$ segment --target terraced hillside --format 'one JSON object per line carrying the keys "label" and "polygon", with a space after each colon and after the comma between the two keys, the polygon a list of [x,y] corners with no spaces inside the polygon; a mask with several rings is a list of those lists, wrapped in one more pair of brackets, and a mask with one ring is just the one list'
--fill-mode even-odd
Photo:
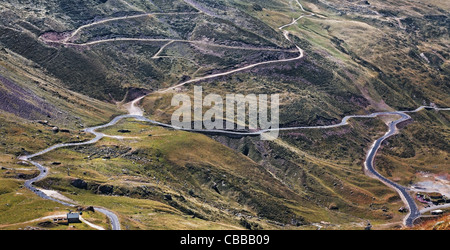
{"label": "terraced hillside", "polygon": [[[345,115],[366,114],[378,111],[409,110],[432,103],[440,107],[450,107],[449,83],[450,77],[448,24],[449,6],[438,1],[332,1],[264,0],[260,1],[214,0],[133,0],[31,1],[8,0],[0,2],[0,76],[1,142],[0,201],[0,228],[13,228],[37,225],[31,220],[69,209],[37,197],[19,184],[39,174],[34,168],[16,157],[39,151],[57,143],[86,141],[92,137],[83,128],[106,123],[116,116],[126,112],[122,104],[142,95],[148,95],[139,103],[148,118],[169,124],[174,109],[170,102],[175,93],[193,94],[193,86],[202,85],[205,94],[280,94],[280,127],[289,127],[337,124]],[[176,131],[133,120],[124,120],[102,132],[116,137],[104,138],[96,144],[59,149],[34,159],[50,169],[48,176],[35,184],[38,188],[57,191],[81,206],[100,206],[116,212],[124,229],[307,229],[327,227],[331,229],[364,228],[368,220],[377,225],[400,223],[405,215],[397,210],[404,204],[396,192],[382,183],[365,175],[363,163],[370,144],[384,134],[393,116],[385,116],[375,119],[354,119],[348,126],[329,129],[286,131],[275,141],[265,142],[253,137],[234,138]],[[423,180],[416,176],[425,171],[435,174],[448,173],[448,134],[449,112],[422,111],[413,115],[414,121],[385,143],[375,163],[382,174],[405,186]],[[91,221],[106,225],[107,217],[94,214]],[[24,216],[12,219],[11,212],[18,209]],[[37,209],[35,215],[28,212],[28,206]],[[27,206],[18,205],[29,198]]]}

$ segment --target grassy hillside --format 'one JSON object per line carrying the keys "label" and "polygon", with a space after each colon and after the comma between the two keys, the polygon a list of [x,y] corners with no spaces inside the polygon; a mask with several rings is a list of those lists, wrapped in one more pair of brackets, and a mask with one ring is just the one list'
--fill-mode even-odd
{"label": "grassy hillside", "polygon": [[[413,116],[415,122],[404,128],[401,134],[392,138],[385,143],[382,154],[377,160],[376,164],[380,170],[384,175],[396,180],[404,185],[409,185],[417,181],[418,177],[416,174],[422,172],[427,172],[437,174],[442,173],[446,173],[450,170],[447,163],[448,159],[449,139],[449,117],[448,113],[422,112]],[[428,121],[433,119],[433,122]]]}
{"label": "grassy hillside", "polygon": [[[35,169],[18,161],[17,156],[41,150],[56,143],[88,140],[92,136],[81,132],[83,128],[108,122],[113,117],[125,112],[117,104],[137,94],[169,88],[187,80],[240,68],[255,63],[298,57],[296,46],[302,47],[305,57],[295,61],[266,64],[233,74],[194,83],[203,86],[204,94],[280,94],[280,122],[282,127],[333,124],[339,122],[345,115],[366,114],[373,111],[414,109],[423,104],[450,105],[449,80],[448,26],[449,6],[439,1],[301,1],[302,8],[294,1],[268,0],[259,1],[173,0],[136,0],[30,1],[9,0],[0,2],[0,131],[1,135],[0,188],[0,208],[0,227],[17,229],[38,224],[29,220],[67,210],[55,203],[42,200],[23,188],[23,182],[38,174]],[[353,120],[349,126],[325,130],[304,130],[285,132],[274,142],[263,142],[255,138],[231,138],[174,131],[127,119],[103,132],[108,134],[126,136],[123,140],[104,139],[94,145],[61,149],[36,159],[50,168],[49,177],[36,184],[43,188],[54,189],[85,206],[96,205],[105,207],[117,213],[125,229],[314,229],[319,225],[328,229],[362,229],[369,220],[377,226],[400,222],[404,215],[397,210],[403,205],[397,194],[381,183],[365,176],[362,170],[364,157],[370,144],[386,132],[386,124],[392,118]],[[425,111],[412,115],[414,121],[403,125],[400,133],[385,142],[374,164],[382,174],[403,185],[411,185],[424,180],[423,173],[438,175],[448,173],[448,113]],[[141,103],[147,117],[168,123],[175,108],[169,105],[174,92],[150,94]],[[88,213],[89,219],[107,227],[106,217]],[[188,84],[175,91],[192,95],[194,84]],[[285,34],[278,28],[303,15],[294,25],[284,27]],[[54,126],[67,132],[53,133]],[[14,218],[14,210],[22,214]]]}
{"label": "grassy hillside", "polygon": [[[363,228],[364,218],[380,223],[398,219],[401,215],[395,211],[400,202],[393,192],[364,176],[361,170],[361,153],[357,149],[359,145],[347,146],[356,152],[354,160],[333,150],[329,154],[336,155],[325,161],[311,153],[300,153],[303,148],[283,135],[280,141],[261,146],[259,142],[241,142],[237,144],[248,148],[229,149],[234,148],[232,140],[222,144],[203,135],[169,130],[130,120],[104,130],[109,134],[117,134],[122,129],[131,130],[122,141],[106,139],[95,145],[55,151],[37,159],[45,165],[51,166],[50,176],[36,185],[41,187],[54,189],[85,205],[100,205],[118,212],[123,220],[126,227],[143,229],[150,228],[148,223],[165,218],[162,228],[173,228],[174,221],[185,220],[195,224],[202,221],[200,228],[221,224],[242,228],[242,218],[252,223],[253,228],[295,228],[325,221],[351,228],[350,221]],[[349,128],[330,132],[331,137],[346,134],[351,138],[369,125],[355,123],[352,127],[358,132],[350,132]],[[105,196],[117,196],[135,209],[119,207],[110,201],[106,203]],[[317,140],[322,153],[329,149]],[[50,165],[56,158],[63,164],[56,166]],[[374,137],[380,133],[369,133],[367,138]],[[272,154],[265,155],[262,146]],[[306,150],[319,151],[311,146]],[[165,206],[163,210],[154,206]],[[367,140],[361,138],[359,144]],[[143,202],[150,204],[144,207]],[[189,219],[186,215],[197,219]]]}
{"label": "grassy hillside", "polygon": [[[433,102],[444,106],[448,101],[448,87],[445,83],[448,79],[446,44],[446,9],[418,3],[413,4],[407,3],[400,9],[390,2],[348,2],[337,4],[332,1],[327,4],[303,1],[304,13],[294,1],[266,1],[256,4],[239,1],[173,1],[169,2],[101,1],[88,0],[76,3],[46,1],[38,2],[33,6],[13,0],[1,4],[4,15],[0,40],[5,47],[31,60],[63,82],[69,89],[102,99],[122,99],[127,87],[141,87],[149,89],[161,89],[191,78],[276,58],[294,56],[287,53],[257,52],[179,42],[172,43],[147,41],[107,42],[83,47],[46,44],[39,38],[48,34],[57,34],[64,37],[68,36],[78,28],[82,28],[69,41],[76,44],[119,38],[154,39],[172,39],[188,41],[201,41],[213,45],[260,48],[293,48],[294,43],[305,49],[306,58],[298,63],[285,63],[270,65],[245,72],[239,78],[225,77],[226,87],[208,86],[211,91],[232,91],[242,81],[247,92],[255,92],[255,88],[247,88],[254,80],[259,91],[265,85],[276,85],[262,90],[268,92],[293,94],[285,101],[283,124],[294,123],[289,118],[295,110],[303,109],[307,115],[313,113],[326,119],[335,119],[342,114],[346,114],[365,109],[413,108],[423,103]],[[310,11],[317,15],[305,17],[286,29],[291,33],[293,42],[286,41],[278,27],[301,15],[307,15]],[[293,117],[300,117],[300,121],[310,123],[320,121],[319,117],[303,117],[299,112]],[[164,46],[159,58],[152,58]],[[119,19],[103,22],[111,18]]]}

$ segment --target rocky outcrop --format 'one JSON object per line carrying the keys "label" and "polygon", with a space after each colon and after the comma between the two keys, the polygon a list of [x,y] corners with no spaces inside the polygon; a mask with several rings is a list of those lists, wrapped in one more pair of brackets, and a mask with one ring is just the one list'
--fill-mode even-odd
{"label": "rocky outcrop", "polygon": [[95,208],[92,206],[88,206],[86,207],[82,206],[78,206],[77,209],[78,212],[88,211],[93,212],[95,212]]}
{"label": "rocky outcrop", "polygon": [[100,194],[109,195],[113,194],[114,190],[114,187],[110,185],[101,185],[100,187],[99,185],[98,191]]}
{"label": "rocky outcrop", "polygon": [[88,183],[81,179],[76,179],[72,181],[71,180],[71,185],[75,187],[80,189],[84,189],[87,190],[88,188]]}
{"label": "rocky outcrop", "polygon": [[210,187],[217,192],[219,194],[221,194],[221,192],[219,191],[217,183],[215,183]]}

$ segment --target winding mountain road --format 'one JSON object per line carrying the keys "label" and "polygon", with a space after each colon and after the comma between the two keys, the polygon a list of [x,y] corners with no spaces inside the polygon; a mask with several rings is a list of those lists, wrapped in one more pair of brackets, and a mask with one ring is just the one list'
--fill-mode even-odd
{"label": "winding mountain road", "polygon": [[277,60],[263,62],[250,65],[240,68],[221,73],[214,74],[202,77],[200,77],[183,82],[175,86],[169,88],[165,90],[157,91],[161,93],[167,92],[179,87],[183,86],[187,84],[193,83],[219,77],[228,75],[232,74],[249,69],[259,66],[269,64],[284,62],[288,62],[298,60],[304,57],[304,52],[300,47],[296,46],[298,50],[299,54],[299,56],[294,58]]}
{"label": "winding mountain road", "polygon": [[[74,207],[77,205],[68,202],[51,197],[46,194],[33,186],[34,183],[43,179],[47,177],[48,171],[46,167],[37,162],[31,160],[31,159],[45,154],[51,151],[61,148],[66,147],[81,146],[86,145],[93,144],[97,142],[101,139],[108,136],[102,133],[94,131],[95,130],[115,125],[119,121],[125,117],[137,117],[135,116],[130,115],[126,116],[120,116],[113,119],[110,123],[100,126],[85,129],[85,131],[94,135],[95,135],[95,138],[86,142],[74,143],[67,143],[57,144],[31,155],[22,156],[18,158],[18,159],[32,164],[37,167],[40,172],[38,176],[32,179],[25,182],[25,187],[32,191],[40,197],[49,200],[54,201],[68,207]],[[119,219],[113,212],[108,210],[104,208],[94,206],[95,211],[105,214],[109,219],[111,224],[112,230],[121,230]]]}
{"label": "winding mountain road", "polygon": [[[43,192],[33,186],[34,182],[39,181],[47,177],[48,173],[47,168],[36,162],[31,160],[32,156],[23,156],[18,158],[19,159],[30,163],[37,167],[40,172],[39,176],[25,182],[25,187],[33,192],[40,197],[44,199],[50,200],[69,207],[76,207],[76,205],[65,201],[54,198],[47,195]],[[119,220],[116,214],[104,208],[94,206],[95,211],[99,212],[107,216],[111,224],[112,230],[119,230],[121,229]],[[71,144],[62,144],[58,147],[54,147],[52,150],[62,147],[71,146],[75,146]],[[34,154],[37,155],[45,154],[40,152],[40,154]],[[52,151],[49,150],[45,152]]]}
{"label": "winding mountain road", "polygon": [[411,117],[401,112],[392,112],[391,115],[400,115],[401,118],[389,124],[389,131],[385,135],[374,142],[367,155],[364,163],[366,175],[370,176],[379,180],[388,186],[392,188],[397,191],[401,198],[408,208],[408,215],[404,219],[403,223],[407,226],[413,226],[414,220],[421,216],[413,197],[408,193],[408,189],[388,179],[383,176],[375,169],[374,164],[374,160],[377,153],[383,141],[396,134],[397,132],[397,125],[402,122],[411,119]]}
{"label": "winding mountain road", "polygon": [[[36,194],[45,199],[55,201],[66,206],[74,207],[76,205],[56,199],[45,194],[33,186],[34,182],[44,179],[48,173],[47,169],[40,164],[31,160],[33,158],[47,153],[60,148],[87,145],[95,143],[107,136],[103,133],[97,131],[97,130],[113,126],[123,119],[132,118],[140,121],[144,121],[157,126],[190,132],[205,133],[209,134],[211,133],[227,135],[256,136],[276,130],[283,131],[306,129],[326,129],[339,127],[348,125],[349,119],[356,118],[373,118],[384,115],[399,115],[401,118],[389,124],[389,131],[382,137],[374,142],[367,155],[365,162],[365,166],[366,174],[370,176],[378,179],[398,192],[402,199],[409,209],[409,214],[405,217],[404,224],[410,227],[421,214],[418,210],[413,198],[408,194],[408,189],[384,177],[375,170],[373,163],[375,156],[383,141],[397,133],[397,125],[412,118],[407,113],[418,112],[426,108],[438,111],[445,110],[450,110],[448,107],[444,109],[426,106],[422,106],[415,110],[409,111],[379,112],[367,115],[354,115],[344,117],[340,123],[332,125],[316,126],[307,126],[271,129],[262,130],[254,132],[241,132],[221,130],[207,130],[185,129],[151,120],[143,116],[143,110],[138,107],[137,103],[145,97],[141,96],[128,104],[127,108],[130,114],[118,116],[105,125],[87,128],[83,131],[94,135],[96,137],[86,142],[57,144],[32,155],[22,156],[18,159],[28,161],[39,169],[40,175],[30,180],[26,181],[25,186]],[[120,230],[120,223],[116,215],[112,212],[103,208],[95,207],[96,210],[104,214],[110,219],[113,230]]]}
{"label": "winding mountain road", "polygon": [[[305,126],[262,130],[254,132],[245,132],[218,130],[206,130],[184,129],[170,125],[151,120],[143,116],[145,112],[137,106],[137,103],[145,97],[143,96],[126,105],[129,114],[118,116],[105,125],[87,128],[83,131],[95,135],[95,138],[86,142],[74,143],[64,143],[55,145],[34,154],[20,157],[19,159],[29,162],[38,168],[40,172],[39,176],[30,180],[26,181],[25,186],[36,194],[45,199],[51,200],[73,208],[75,204],[70,203],[56,199],[47,195],[33,186],[33,183],[43,179],[47,176],[48,172],[46,168],[40,164],[31,160],[33,158],[47,153],[60,148],[87,145],[96,143],[103,138],[108,136],[97,131],[97,130],[115,125],[122,119],[131,118],[158,126],[191,132],[206,133],[213,133],[227,135],[252,136],[256,136],[276,130],[283,131],[306,129],[326,129],[339,127],[348,125],[349,119],[356,118],[373,118],[384,115],[399,115],[401,118],[389,124],[389,130],[385,135],[374,142],[366,157],[365,164],[365,170],[366,174],[379,180],[397,191],[402,199],[409,209],[409,213],[404,220],[405,225],[410,226],[421,214],[416,205],[407,188],[387,179],[377,172],[373,163],[376,155],[383,141],[396,134],[398,124],[411,118],[407,113],[418,112],[426,108],[438,111],[445,110],[450,110],[449,108],[442,109],[433,107],[422,106],[415,110],[411,111],[403,111],[379,112],[367,115],[356,115],[344,117],[340,123],[332,125],[318,126]],[[84,46],[91,45],[103,42],[116,41],[164,41],[169,42],[159,50],[155,56],[157,58],[165,46],[177,41],[196,43],[199,42],[191,41],[164,39],[143,39],[125,38],[109,39],[81,44],[73,44],[68,41],[83,29],[97,24],[111,21],[144,16],[149,14],[143,14],[130,17],[122,17],[105,20],[82,26],[61,42],[67,45],[80,45]],[[157,92],[163,93],[188,84],[231,74],[253,68],[262,65],[299,60],[304,57],[304,51],[296,45],[299,55],[294,58],[270,61],[258,63],[221,73],[196,78]],[[120,223],[118,217],[112,212],[104,208],[99,207],[95,207],[96,210],[104,214],[110,219],[113,230],[120,230]],[[292,25],[302,18],[308,16],[315,16],[312,12],[310,15],[304,15],[296,19],[291,23],[280,27],[286,39],[290,41],[289,36],[289,32],[283,29]],[[306,12],[298,0],[296,0],[302,10]]]}
{"label": "winding mountain road", "polygon": [[[42,198],[60,203],[60,204],[71,207],[75,207],[77,205],[51,197],[33,186],[34,182],[40,181],[48,176],[48,170],[43,166],[31,159],[60,148],[93,144],[108,136],[102,133],[96,131],[99,129],[106,128],[114,125],[121,120],[127,118],[134,118],[142,121],[146,121],[158,126],[169,127],[177,129],[170,125],[152,121],[142,116],[145,112],[136,105],[145,96],[143,96],[125,105],[130,115],[123,115],[115,118],[107,124],[100,126],[85,129],[84,131],[95,135],[95,138],[86,142],[74,143],[67,143],[57,144],[43,150],[34,154],[19,157],[19,159],[30,163],[37,167],[40,172],[39,176],[25,182],[25,187],[32,191]],[[147,16],[151,16],[152,14],[147,13],[133,16],[121,17],[117,17],[98,21],[80,27],[74,31],[61,41],[50,40],[41,36],[40,39],[45,42],[52,43],[60,43],[66,45],[72,45],[85,46],[114,41],[164,41],[168,42],[155,54],[154,58],[158,58],[164,48],[174,42],[181,42],[194,43],[211,46],[236,49],[282,51],[282,50],[268,48],[236,47],[213,44],[208,44],[198,41],[177,40],[171,39],[150,39],[128,38],[124,38],[108,39],[80,44],[76,44],[68,42],[74,37],[83,29],[107,22],[137,18]],[[225,72],[197,78],[184,82],[164,90],[157,92],[165,92],[187,84],[227,75],[256,67],[262,65],[281,62],[288,62],[300,59],[304,57],[304,53],[302,49],[296,46],[300,55],[296,58],[276,60],[258,63]],[[103,208],[95,207],[96,210],[104,214],[110,219],[113,230],[120,230],[120,223],[118,217],[112,212]],[[232,132],[215,131],[221,133],[229,134]],[[202,131],[193,131],[197,133]]]}

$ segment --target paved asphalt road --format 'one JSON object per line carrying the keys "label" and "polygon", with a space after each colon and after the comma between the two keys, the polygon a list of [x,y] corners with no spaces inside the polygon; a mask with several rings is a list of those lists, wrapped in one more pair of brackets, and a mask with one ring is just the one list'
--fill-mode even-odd
{"label": "paved asphalt road", "polygon": [[375,156],[383,141],[394,135],[397,131],[397,125],[402,122],[410,119],[410,117],[403,113],[393,112],[392,115],[399,115],[402,117],[400,119],[390,123],[389,127],[389,131],[382,137],[375,142],[369,152],[366,158],[365,163],[366,170],[370,172],[370,174],[374,176],[381,181],[394,189],[398,192],[402,199],[407,205],[409,209],[409,214],[405,218],[403,223],[407,226],[412,226],[415,219],[420,218],[420,213],[415,203],[414,199],[408,192],[407,188],[404,187],[386,178],[380,174],[376,171],[373,164]]}

